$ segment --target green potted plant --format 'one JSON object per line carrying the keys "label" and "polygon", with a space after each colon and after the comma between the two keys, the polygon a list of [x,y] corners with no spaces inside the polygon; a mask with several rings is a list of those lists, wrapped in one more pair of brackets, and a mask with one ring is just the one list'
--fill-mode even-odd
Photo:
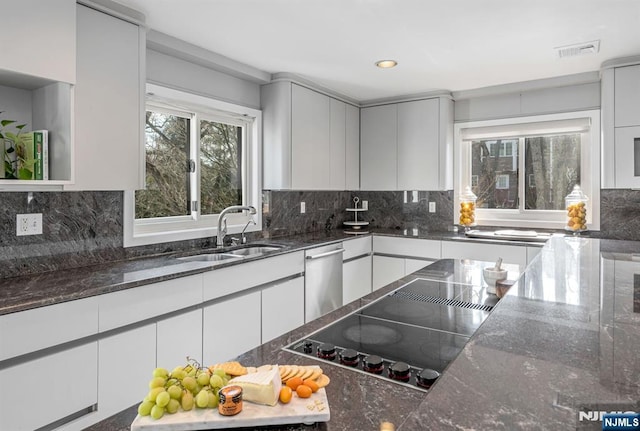
{"label": "green potted plant", "polygon": [[[0,122],[0,150],[2,154],[2,159],[3,165],[0,169],[0,178],[9,179],[18,179],[18,156],[17,148],[19,141],[19,135],[26,124],[16,124],[17,120],[2,119]],[[5,111],[0,111],[1,116]]]}

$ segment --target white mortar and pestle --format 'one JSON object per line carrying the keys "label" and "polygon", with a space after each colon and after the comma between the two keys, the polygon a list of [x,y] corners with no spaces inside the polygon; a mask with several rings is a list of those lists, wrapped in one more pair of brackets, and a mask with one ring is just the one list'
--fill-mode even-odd
{"label": "white mortar and pestle", "polygon": [[508,271],[501,268],[502,258],[499,258],[496,263],[494,267],[488,267],[483,269],[483,277],[487,285],[487,292],[492,294],[496,294],[496,282],[506,280]]}

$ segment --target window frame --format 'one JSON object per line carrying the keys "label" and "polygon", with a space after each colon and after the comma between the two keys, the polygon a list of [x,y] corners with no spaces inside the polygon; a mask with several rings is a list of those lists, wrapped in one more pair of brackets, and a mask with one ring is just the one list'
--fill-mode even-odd
{"label": "window frame", "polygon": [[[589,119],[590,125],[588,131],[582,132],[581,143],[581,179],[580,186],[589,199],[587,212],[588,228],[592,230],[600,230],[600,225],[600,109],[500,119],[454,123],[454,195],[455,209],[459,206],[460,196],[466,185],[471,184],[471,145],[463,141],[463,131],[473,134],[473,128],[501,127],[517,129],[517,125],[535,126],[535,123],[542,123],[569,120]],[[564,229],[566,221],[566,212],[561,210],[499,209],[476,208],[476,223],[480,226],[496,226],[530,228]],[[524,186],[527,179],[524,170],[524,152],[520,155],[523,148],[519,148],[519,195],[524,197]],[[456,211],[453,215],[454,224],[458,223],[458,215]],[[502,138],[517,137],[522,138],[518,136],[505,134]],[[559,129],[558,134],[566,132]]]}
{"label": "window frame", "polygon": [[[242,174],[244,183],[243,198],[243,205],[253,205],[257,211],[253,218],[256,223],[247,225],[246,232],[262,231],[262,111],[198,95],[148,83],[146,87],[148,105],[185,113],[196,113],[195,121],[190,122],[193,139],[191,143],[197,146],[196,170],[197,174],[190,177],[191,185],[200,193],[200,140],[199,119],[244,126],[243,141]],[[135,219],[135,191],[124,191],[124,208],[123,237],[124,247],[154,244],[166,242],[213,237],[217,235],[218,214],[202,215],[199,208],[190,215],[141,219]],[[240,233],[250,220],[250,216],[246,212],[227,214],[227,234]],[[142,157],[141,164],[144,172],[146,160]],[[144,154],[145,142],[141,142]]]}

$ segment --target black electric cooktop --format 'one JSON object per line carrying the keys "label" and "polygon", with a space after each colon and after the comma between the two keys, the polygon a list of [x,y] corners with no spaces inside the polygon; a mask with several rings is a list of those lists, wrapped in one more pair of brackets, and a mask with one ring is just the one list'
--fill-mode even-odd
{"label": "black electric cooktop", "polygon": [[[311,356],[362,372],[366,372],[420,389],[427,390],[445,368],[460,352],[470,337],[484,321],[498,300],[497,296],[486,293],[486,287],[479,284],[468,284],[452,281],[456,261],[449,259],[433,263],[434,270],[430,272],[430,266],[419,272],[429,278],[418,278],[374,302],[284,348],[299,354]],[[491,263],[476,262],[483,265],[471,265],[479,270]]]}

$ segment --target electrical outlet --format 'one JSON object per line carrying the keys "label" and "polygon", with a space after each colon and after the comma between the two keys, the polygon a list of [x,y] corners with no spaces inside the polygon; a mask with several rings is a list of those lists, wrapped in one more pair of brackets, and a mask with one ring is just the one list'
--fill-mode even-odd
{"label": "electrical outlet", "polygon": [[42,234],[42,213],[36,213],[34,214],[18,214],[16,218],[16,235],[19,236],[34,235],[38,235]]}
{"label": "electrical outlet", "polygon": [[306,213],[306,205],[304,201],[301,201],[300,206],[300,213],[302,214]]}
{"label": "electrical outlet", "polygon": [[364,210],[368,210],[368,202],[367,200],[363,200],[362,203],[362,209]]}
{"label": "electrical outlet", "polygon": [[436,202],[429,202],[429,213],[435,213],[436,211]]}

